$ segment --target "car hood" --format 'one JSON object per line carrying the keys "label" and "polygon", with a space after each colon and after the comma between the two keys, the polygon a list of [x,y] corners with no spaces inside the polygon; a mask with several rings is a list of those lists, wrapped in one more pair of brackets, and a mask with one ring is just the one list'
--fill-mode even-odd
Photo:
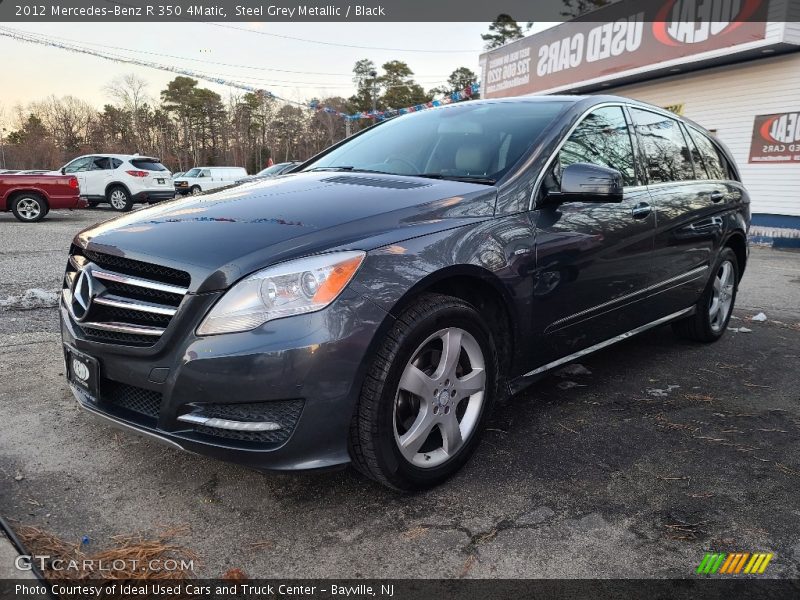
{"label": "car hood", "polygon": [[83,248],[186,270],[193,276],[190,291],[201,292],[224,289],[246,274],[279,261],[333,249],[371,249],[494,215],[496,188],[478,184],[400,176],[327,171],[295,174],[248,183],[216,193],[165,202],[94,226],[78,234],[74,243]]}

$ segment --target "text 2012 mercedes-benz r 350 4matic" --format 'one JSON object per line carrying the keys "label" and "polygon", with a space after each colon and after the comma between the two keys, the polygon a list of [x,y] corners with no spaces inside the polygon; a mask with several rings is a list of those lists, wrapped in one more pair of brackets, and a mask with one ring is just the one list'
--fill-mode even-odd
{"label": "text 2012 mercedes-benz r 350 4matic", "polygon": [[61,319],[68,378],[80,405],[87,411],[176,447],[267,470],[331,468],[352,462],[363,473],[394,488],[413,489],[437,484],[461,467],[475,448],[494,400],[517,392],[550,369],[654,326],[671,323],[679,335],[711,343],[724,334],[748,255],[749,199],[729,152],[699,126],[656,107],[614,96],[552,96],[469,102],[427,110],[383,122],[337,144],[283,176],[154,206],[90,228],[75,236],[65,275]]}

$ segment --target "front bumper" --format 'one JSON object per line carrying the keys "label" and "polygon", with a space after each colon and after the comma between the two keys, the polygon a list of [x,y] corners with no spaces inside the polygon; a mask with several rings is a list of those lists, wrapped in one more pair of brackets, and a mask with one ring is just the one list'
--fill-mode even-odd
{"label": "front bumper", "polygon": [[[220,294],[189,295],[159,342],[150,348],[138,348],[87,340],[61,303],[61,333],[65,344],[99,360],[100,367],[100,397],[92,397],[71,383],[72,391],[82,408],[123,428],[133,430],[174,447],[263,470],[294,470],[331,468],[349,463],[348,442],[349,429],[372,342],[388,315],[370,301],[347,289],[333,304],[323,311],[272,321],[253,331],[200,338],[193,334],[197,323]],[[182,415],[218,405],[262,406],[266,408],[300,402],[302,409],[287,435],[279,441],[253,441],[208,434],[208,430],[177,420]],[[149,398],[159,398],[156,414],[147,415],[120,404],[115,394],[121,386],[133,387]],[[186,318],[189,311],[196,319]]]}

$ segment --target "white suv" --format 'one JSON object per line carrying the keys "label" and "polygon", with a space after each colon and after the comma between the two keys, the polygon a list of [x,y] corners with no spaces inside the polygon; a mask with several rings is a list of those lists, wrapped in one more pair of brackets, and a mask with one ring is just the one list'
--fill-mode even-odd
{"label": "white suv", "polygon": [[116,210],[124,212],[130,210],[134,203],[152,203],[174,198],[175,194],[171,173],[157,158],[137,155],[95,154],[78,157],[60,169],[61,174],[73,174],[78,178],[82,197],[86,198],[90,206],[96,206],[102,202],[107,202]]}

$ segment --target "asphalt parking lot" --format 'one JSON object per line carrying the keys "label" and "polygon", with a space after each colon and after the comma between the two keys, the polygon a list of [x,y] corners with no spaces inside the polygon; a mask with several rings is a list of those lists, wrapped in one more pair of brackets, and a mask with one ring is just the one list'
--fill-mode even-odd
{"label": "asphalt parking lot", "polygon": [[[64,379],[55,302],[71,237],[84,226],[114,215],[109,209],[89,211],[54,212],[41,224],[26,225],[0,213],[0,502],[0,513],[16,526],[34,525],[76,542],[86,535],[100,549],[116,535],[142,531],[149,535],[166,526],[189,526],[178,540],[199,555],[198,577],[215,577],[234,567],[260,577],[691,577],[705,551],[774,552],[767,576],[800,577],[800,299],[800,253],[754,248],[728,335],[711,347],[676,340],[667,326],[585,358],[580,369],[553,375],[497,408],[479,450],[464,470],[440,488],[416,495],[397,495],[350,471],[299,475],[267,475],[177,451],[111,428],[79,412]],[[751,321],[749,317],[764,311],[767,321]]]}

